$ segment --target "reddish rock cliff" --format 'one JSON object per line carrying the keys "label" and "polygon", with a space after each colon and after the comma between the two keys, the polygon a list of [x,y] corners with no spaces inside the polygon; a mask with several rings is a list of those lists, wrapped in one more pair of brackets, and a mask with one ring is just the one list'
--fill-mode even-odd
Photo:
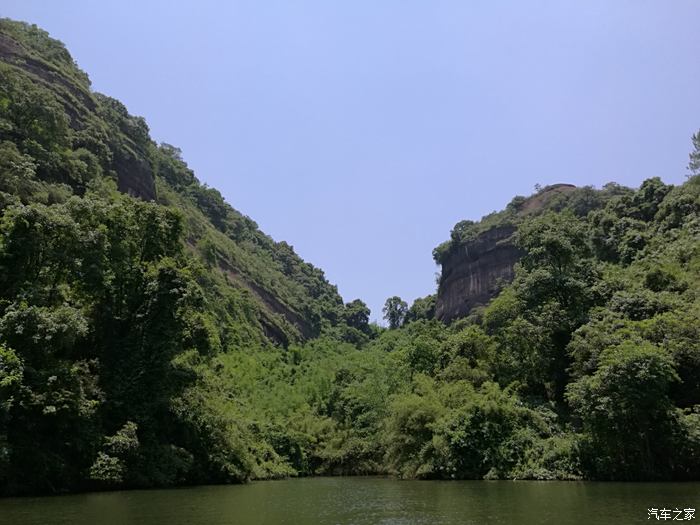
{"label": "reddish rock cliff", "polygon": [[523,254],[510,240],[516,229],[514,226],[503,226],[483,232],[474,240],[465,244],[451,254],[443,264],[442,275],[436,305],[436,318],[446,322],[467,315],[474,306],[487,303],[497,292],[501,283],[512,281],[515,264]]}
{"label": "reddish rock cliff", "polygon": [[[442,273],[436,301],[436,319],[446,322],[468,315],[472,308],[478,305],[483,305],[496,295],[502,286],[512,281],[514,276],[514,265],[524,253],[513,244],[513,237],[517,228],[513,225],[505,225],[492,228],[481,233],[472,240],[465,242],[452,250],[442,264]],[[576,189],[572,184],[556,184],[547,187],[522,202],[517,214],[519,218],[531,214],[537,214],[552,198]]]}

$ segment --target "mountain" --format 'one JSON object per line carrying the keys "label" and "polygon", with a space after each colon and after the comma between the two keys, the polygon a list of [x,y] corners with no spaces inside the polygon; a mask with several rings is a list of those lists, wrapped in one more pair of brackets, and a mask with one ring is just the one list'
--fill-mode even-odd
{"label": "mountain", "polygon": [[[181,397],[192,393],[191,403],[215,403],[218,396],[203,393],[203,376],[241,366],[234,360],[215,363],[216,355],[283,356],[287,347],[335,330],[353,340],[368,336],[345,323],[345,317],[360,312],[359,328],[368,331],[362,320],[363,303],[355,301],[347,310],[337,290],[319,269],[301,259],[289,244],[272,240],[250,219],[229,206],[218,191],[199,182],[174,146],[154,143],[143,118],[132,116],[120,101],[92,91],[88,75],[78,68],[64,45],[36,26],[4,19],[0,21],[0,355],[0,407],[0,492],[43,492],[98,485],[103,477],[141,487],[185,480],[240,480],[269,473],[254,460],[267,454],[266,465],[275,464],[268,451],[237,451],[230,427],[245,427],[252,437],[251,424],[233,421],[233,415],[217,414],[206,420]],[[108,439],[139,441],[138,452],[125,459],[113,451],[121,446]],[[215,430],[227,427],[227,440],[215,454],[207,444]],[[191,385],[201,387],[195,400]]]}
{"label": "mountain", "polygon": [[535,215],[564,202],[570,192],[576,192],[575,186],[568,184],[556,184],[544,188],[535,195],[528,198],[516,198],[505,213],[495,214],[478,225],[469,221],[460,222],[453,231],[452,239],[446,244],[436,249],[435,254],[436,262],[442,265],[441,276],[437,295],[435,316],[443,322],[466,316],[475,306],[484,305],[498,293],[500,288],[514,279],[514,267],[524,253],[512,241],[518,225],[525,217]]}
{"label": "mountain", "polygon": [[320,270],[300,259],[289,244],[274,241],[223,200],[219,192],[200,183],[175,146],[153,143],[144,119],[132,116],[120,102],[95,92],[64,46],[36,26],[0,19],[0,496],[212,483],[234,483],[291,476],[377,474],[436,479],[700,480],[700,132],[694,136],[688,181],[674,187],[655,177],[632,189],[610,183],[599,189],[559,184],[513,198],[506,208],[475,221],[460,221],[432,255],[443,267],[437,292],[408,306],[399,296],[386,300],[390,330],[369,323],[369,308],[359,299],[345,303]]}
{"label": "mountain", "polygon": [[148,127],[143,118],[132,116],[118,100],[91,91],[89,77],[78,68],[63,45],[36,27],[4,20],[0,24],[0,59],[3,93],[3,116],[0,140],[14,144],[18,155],[29,155],[35,164],[32,182],[40,185],[48,197],[39,196],[40,191],[22,196],[25,202],[63,198],[73,194],[81,196],[98,182],[113,181],[120,192],[182,210],[186,247],[214,270],[217,282],[212,300],[230,293],[239,296],[251,313],[251,324],[275,342],[284,344],[318,335],[324,323],[332,323],[343,305],[337,289],[326,281],[322,271],[303,261],[286,242],[277,243],[260,231],[255,223],[226,204],[219,192],[200,183],[182,159],[178,149],[166,144],[156,145],[149,136]]}

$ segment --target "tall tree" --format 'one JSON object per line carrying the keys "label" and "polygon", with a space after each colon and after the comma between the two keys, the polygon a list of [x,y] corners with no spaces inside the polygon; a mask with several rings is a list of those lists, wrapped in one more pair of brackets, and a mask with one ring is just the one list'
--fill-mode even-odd
{"label": "tall tree", "polygon": [[693,151],[689,155],[689,161],[688,168],[692,176],[700,174],[700,130],[691,137],[693,147]]}
{"label": "tall tree", "polygon": [[408,309],[407,303],[397,296],[394,296],[387,299],[383,308],[384,319],[388,322],[391,329],[399,328],[404,322]]}
{"label": "tall tree", "polygon": [[345,310],[344,317],[346,322],[349,326],[365,332],[367,332],[369,328],[369,318],[371,311],[363,301],[359,299],[355,299],[345,305]]}

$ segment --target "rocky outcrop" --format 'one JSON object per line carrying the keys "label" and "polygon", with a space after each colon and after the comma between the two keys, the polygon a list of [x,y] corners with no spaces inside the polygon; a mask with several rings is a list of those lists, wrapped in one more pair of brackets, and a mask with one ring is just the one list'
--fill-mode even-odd
{"label": "rocky outcrop", "polygon": [[80,106],[79,113],[96,110],[96,104],[91,94],[89,82],[86,76],[82,78],[72,78],[66,75],[61,69],[46,61],[37,58],[9,35],[0,31],[0,61],[16,66],[32,76],[35,81],[43,84],[59,94],[64,100],[70,96],[71,104],[64,105],[69,115],[76,118],[76,106]]}
{"label": "rocky outcrop", "polygon": [[[95,114],[100,108],[99,96],[91,91],[88,77],[72,61],[68,52],[55,64],[44,59],[18,41],[10,34],[3,32],[0,27],[0,62],[19,69],[35,84],[39,84],[48,89],[62,106],[69,119],[70,127],[76,132],[85,133],[88,129],[88,122],[95,119]],[[147,145],[141,144],[141,138],[133,134],[127,129],[120,129],[115,122],[107,121],[101,131],[106,134],[101,138],[106,138],[112,154],[112,162],[108,167],[116,176],[119,191],[146,200],[154,200],[156,196],[154,173],[148,159]],[[128,114],[123,118],[132,119]]]}
{"label": "rocky outcrop", "polygon": [[152,201],[156,199],[155,181],[153,170],[149,163],[144,159],[145,155],[136,155],[126,148],[113,147],[113,156],[112,169],[117,175],[117,183],[119,191],[144,200]]}
{"label": "rocky outcrop", "polygon": [[[442,273],[436,303],[435,317],[445,323],[467,315],[476,306],[485,304],[499,292],[503,285],[512,281],[514,277],[514,266],[524,253],[513,243],[513,236],[517,229],[515,225],[505,225],[489,229],[479,234],[473,240],[465,242],[454,248],[442,263]],[[518,208],[516,222],[525,216],[539,213],[552,199],[575,190],[576,186],[569,184],[555,184],[544,188],[534,195],[522,201]]]}
{"label": "rocky outcrop", "polygon": [[457,250],[453,251],[443,264],[441,283],[439,287],[436,308],[436,317],[445,322],[467,315],[473,307],[487,303],[498,291],[502,283],[507,283],[513,280],[515,263],[521,258],[522,252],[513,243],[511,239],[516,230],[515,226],[502,226],[483,232],[472,241],[465,243]]}

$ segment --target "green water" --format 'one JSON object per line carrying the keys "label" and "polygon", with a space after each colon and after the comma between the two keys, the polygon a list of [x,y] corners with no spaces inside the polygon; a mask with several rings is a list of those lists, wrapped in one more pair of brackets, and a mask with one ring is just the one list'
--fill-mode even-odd
{"label": "green water", "polygon": [[[315,478],[279,481],[259,482],[241,486],[211,486],[182,489],[96,493],[57,497],[0,499],[0,523],[16,525],[98,525],[137,524],[142,525],[335,524],[385,524],[389,525],[440,524],[610,524],[649,523],[647,511],[649,507],[700,508],[700,483],[680,484],[529,482],[499,482],[477,481],[453,482],[403,481],[380,478]],[[700,523],[697,517],[684,523]]]}

